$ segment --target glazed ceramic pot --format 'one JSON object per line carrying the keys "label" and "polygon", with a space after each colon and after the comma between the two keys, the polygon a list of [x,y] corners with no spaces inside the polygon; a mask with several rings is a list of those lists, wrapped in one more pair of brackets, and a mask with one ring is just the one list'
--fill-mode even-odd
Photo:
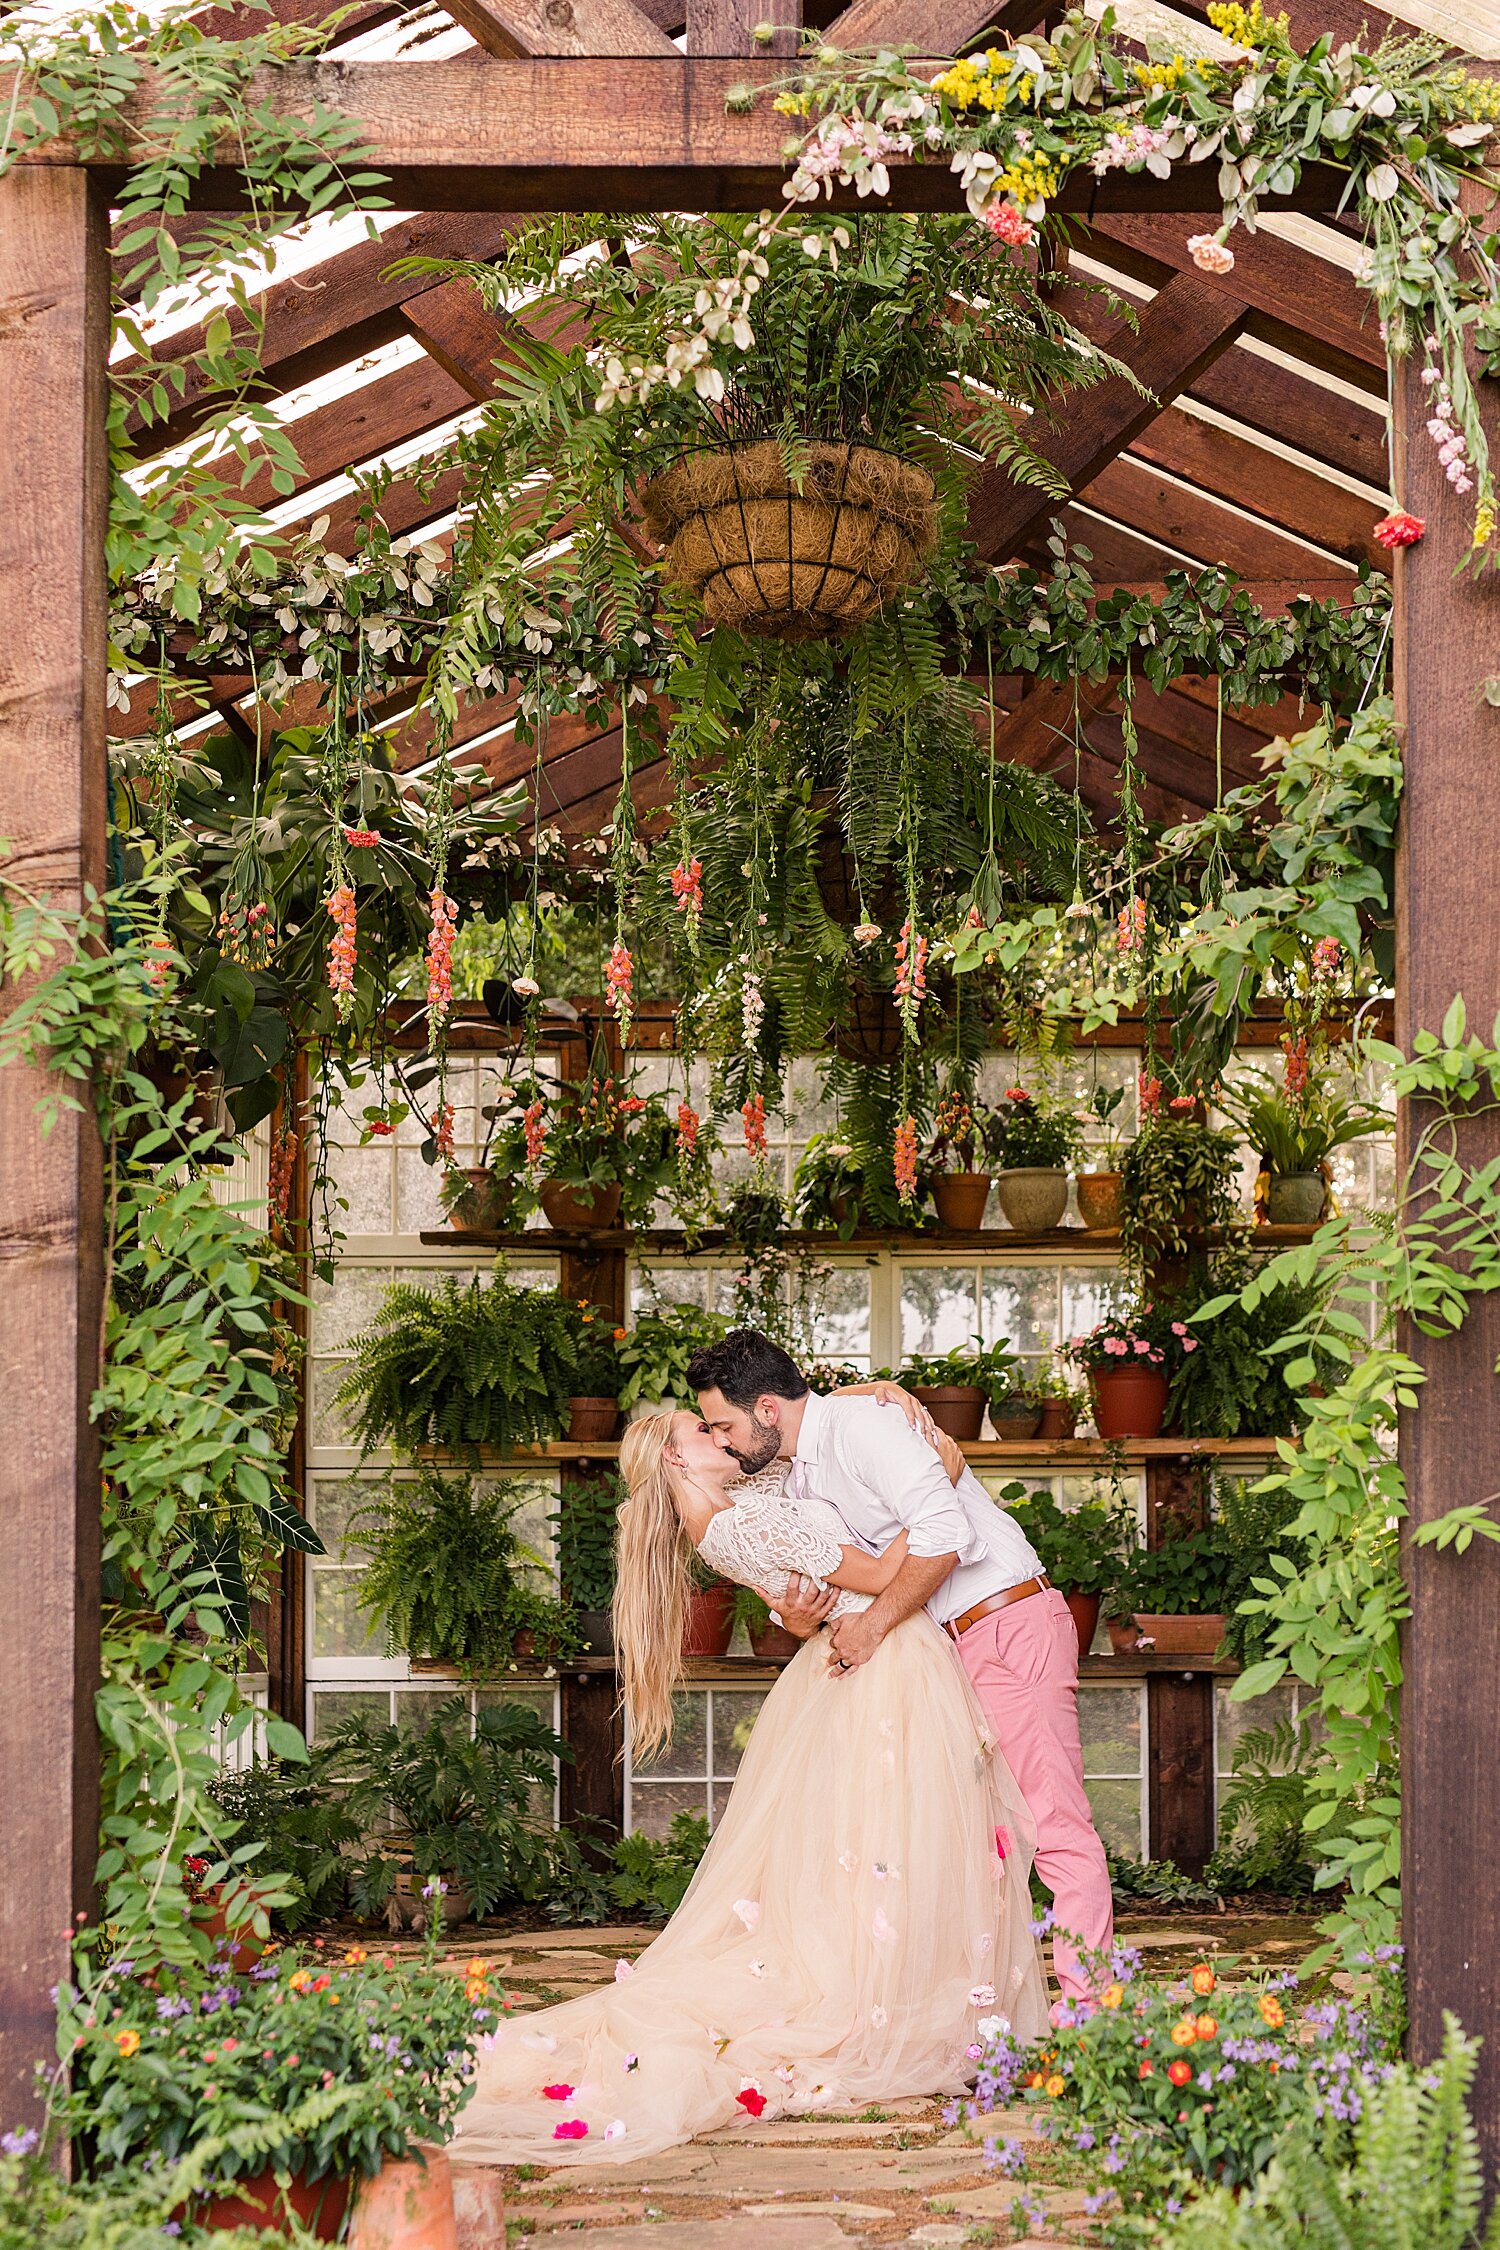
{"label": "glazed ceramic pot", "polygon": [[1058,1228],[1066,1209],[1068,1189],[1067,1170],[1048,1168],[1016,1168],[1003,1171],[997,1176],[995,1185],[1001,1208],[1012,1230],[1017,1234],[1034,1235]]}
{"label": "glazed ceramic pot", "polygon": [[1281,1175],[1273,1172],[1267,1182],[1267,1217],[1270,1224],[1307,1226],[1316,1225],[1322,1217],[1327,1193],[1326,1185],[1321,1174],[1314,1172]]}

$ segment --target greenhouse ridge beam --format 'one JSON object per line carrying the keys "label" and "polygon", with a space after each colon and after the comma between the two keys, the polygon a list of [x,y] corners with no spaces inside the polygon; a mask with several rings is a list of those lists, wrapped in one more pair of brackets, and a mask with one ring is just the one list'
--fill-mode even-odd
{"label": "greenhouse ridge beam", "polygon": [[[252,81],[248,99],[264,101],[284,115],[310,117],[320,107],[363,124],[367,161],[387,177],[394,206],[427,211],[759,210],[783,205],[785,122],[763,97],[749,113],[727,113],[724,96],[734,85],[768,85],[785,69],[781,62],[739,57],[609,58],[607,100],[601,103],[600,62],[590,58],[497,59],[468,57],[428,62],[296,61]],[[1087,172],[1069,179],[1055,205],[1060,211],[1219,214],[1216,170],[1206,165],[1182,168],[1166,181],[1114,171],[1099,181]],[[964,207],[958,181],[945,164],[893,164],[887,209],[950,210]],[[1266,210],[1332,211],[1345,187],[1342,173],[1314,164],[1290,198],[1266,197]],[[237,209],[243,198],[229,145],[222,165],[207,168],[193,191],[195,209]],[[75,161],[66,145],[52,143],[22,161],[51,167]],[[835,206],[866,208],[852,189],[837,192]],[[119,164],[95,164],[108,187],[121,179]]]}

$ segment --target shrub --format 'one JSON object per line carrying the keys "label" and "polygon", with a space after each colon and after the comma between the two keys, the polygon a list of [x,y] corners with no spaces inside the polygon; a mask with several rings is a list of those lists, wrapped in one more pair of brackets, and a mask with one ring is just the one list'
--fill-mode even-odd
{"label": "shrub", "polygon": [[615,1540],[618,1509],[629,1493],[617,1472],[597,1480],[570,1482],[564,1486],[560,1511],[551,1520],[556,1530],[560,1576],[566,1597],[577,1609],[596,1613],[610,1610],[615,1587]]}
{"label": "shrub", "polygon": [[681,1810],[674,1816],[666,1839],[654,1840],[638,1833],[621,1838],[614,1850],[615,1872],[609,1880],[610,1897],[621,1911],[640,1914],[649,1921],[665,1922],[676,1912],[710,1840],[709,1822],[705,1816]]}

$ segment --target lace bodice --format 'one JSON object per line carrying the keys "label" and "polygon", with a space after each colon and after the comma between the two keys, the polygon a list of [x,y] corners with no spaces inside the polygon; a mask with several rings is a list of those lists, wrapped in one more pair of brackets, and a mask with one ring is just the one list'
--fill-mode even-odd
{"label": "lace bodice", "polygon": [[[848,1542],[848,1533],[837,1511],[827,1502],[808,1494],[798,1499],[786,1490],[787,1467],[781,1463],[739,1483],[733,1489],[733,1505],[713,1515],[697,1551],[720,1575],[780,1596],[792,1572],[823,1581],[839,1564],[841,1547]],[[839,1589],[834,1614],[867,1607],[872,1597]]]}

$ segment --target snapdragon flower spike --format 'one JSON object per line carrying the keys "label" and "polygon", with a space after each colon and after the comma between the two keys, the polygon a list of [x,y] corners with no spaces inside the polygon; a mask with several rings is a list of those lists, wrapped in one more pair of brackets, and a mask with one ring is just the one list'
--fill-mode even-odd
{"label": "snapdragon flower spike", "polygon": [[611,1010],[621,1024],[628,1028],[633,1015],[633,960],[629,948],[618,937],[611,948],[606,967],[606,1000]]}
{"label": "snapdragon flower spike", "polygon": [[525,1136],[526,1163],[528,1170],[535,1171],[541,1163],[545,1149],[547,1132],[544,1101],[538,1097],[530,1103],[523,1112],[523,1128]]}
{"label": "snapdragon flower spike", "polygon": [[702,864],[698,858],[694,857],[689,861],[680,864],[672,871],[671,882],[674,899],[674,911],[687,914],[690,920],[701,913],[703,905]]}
{"label": "snapdragon flower spike", "polygon": [[338,886],[326,904],[326,911],[335,924],[335,933],[329,947],[328,980],[340,1021],[346,1018],[353,1004],[354,982],[357,953],[355,892],[346,882]]}
{"label": "snapdragon flower spike", "polygon": [[676,1144],[679,1156],[690,1157],[697,1149],[701,1127],[701,1118],[688,1102],[679,1102],[676,1115],[677,1133]]}
{"label": "snapdragon flower spike", "polygon": [[918,1153],[916,1124],[913,1116],[907,1115],[897,1127],[893,1150],[893,1167],[898,1196],[902,1204],[913,1204],[916,1198]]}
{"label": "snapdragon flower spike", "polygon": [[741,1111],[746,1147],[757,1159],[763,1159],[768,1151],[765,1116],[765,1104],[763,1095],[757,1094],[748,1098],[742,1105]]}
{"label": "snapdragon flower spike", "polygon": [[435,1025],[445,1022],[452,1005],[451,961],[458,910],[456,902],[444,892],[441,886],[435,886],[430,896],[430,924],[427,947],[428,997],[429,1017]]}

